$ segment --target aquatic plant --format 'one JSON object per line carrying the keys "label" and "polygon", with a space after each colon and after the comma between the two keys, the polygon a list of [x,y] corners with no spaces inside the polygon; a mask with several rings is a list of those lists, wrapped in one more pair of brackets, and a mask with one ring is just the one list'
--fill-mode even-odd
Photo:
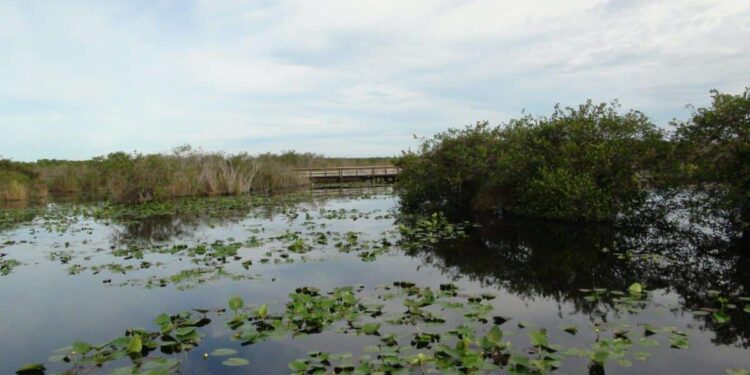
{"label": "aquatic plant", "polygon": [[[526,374],[547,374],[562,367],[568,357],[589,357],[592,366],[602,367],[610,360],[622,366],[633,366],[631,359],[646,360],[650,354],[633,350],[634,333],[627,324],[597,324],[592,327],[596,334],[596,340],[590,348],[568,347],[552,343],[545,328],[528,330],[530,347],[525,350],[516,349],[518,337],[506,337],[501,327],[508,319],[476,320],[470,316],[478,304],[492,312],[493,306],[482,303],[495,297],[490,295],[474,296],[466,295],[453,285],[442,285],[437,295],[432,289],[402,280],[392,284],[407,310],[401,316],[410,318],[385,319],[392,313],[383,311],[385,306],[365,303],[364,287],[338,287],[326,293],[314,287],[300,287],[293,291],[281,312],[273,312],[266,303],[256,307],[246,305],[240,296],[231,297],[227,304],[232,313],[223,315],[224,309],[197,309],[172,315],[162,313],[153,320],[157,330],[130,329],[122,336],[98,345],[79,341],[57,351],[51,358],[52,363],[65,362],[77,369],[83,369],[87,366],[105,366],[128,357],[132,365],[113,369],[114,373],[169,373],[179,371],[179,360],[166,356],[196,348],[201,342],[200,328],[212,323],[208,315],[224,316],[226,326],[233,331],[232,338],[249,345],[291,334],[291,338],[321,333],[335,326],[340,333],[354,333],[371,337],[380,343],[362,349],[366,354],[356,357],[350,353],[332,354],[316,351],[310,352],[308,357],[291,361],[289,367],[293,374],[311,374],[329,370],[338,373],[368,373],[379,371],[390,374],[408,371],[459,373],[485,373],[505,369],[511,373]],[[688,349],[688,334],[675,328],[645,325],[644,334],[638,341],[644,349],[659,344],[652,336],[662,333],[666,334],[672,348]],[[425,310],[441,300],[450,301],[455,299],[464,300],[458,312],[463,312],[466,323],[438,330],[447,321],[433,318],[434,314]],[[224,366],[246,366],[250,361],[237,355],[237,349],[220,348],[204,355],[204,360],[216,356]],[[644,302],[648,300],[648,294],[635,282],[628,291],[613,293],[624,301]],[[45,364],[30,364],[18,370],[23,371],[45,371]],[[421,331],[419,322],[430,324],[436,332]],[[386,286],[377,297],[386,297],[393,289]],[[403,326],[395,331],[387,326]],[[385,335],[380,332],[386,330],[395,332]]]}

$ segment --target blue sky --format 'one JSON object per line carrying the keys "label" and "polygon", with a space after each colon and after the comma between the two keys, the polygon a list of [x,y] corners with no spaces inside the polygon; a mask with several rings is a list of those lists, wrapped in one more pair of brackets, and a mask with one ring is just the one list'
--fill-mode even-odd
{"label": "blue sky", "polygon": [[252,1],[0,1],[0,156],[17,160],[45,158],[83,159],[116,151],[166,152],[175,146],[188,143],[207,150],[260,152],[288,150],[309,151],[335,156],[393,155],[416,144],[413,134],[421,136],[483,120],[498,123],[526,112],[548,115],[555,104],[576,105],[589,98],[598,101],[619,100],[623,107],[640,109],[661,125],[690,114],[685,104],[707,105],[709,89],[739,93],[750,81],[750,1],[664,1],[585,0],[549,1]]}

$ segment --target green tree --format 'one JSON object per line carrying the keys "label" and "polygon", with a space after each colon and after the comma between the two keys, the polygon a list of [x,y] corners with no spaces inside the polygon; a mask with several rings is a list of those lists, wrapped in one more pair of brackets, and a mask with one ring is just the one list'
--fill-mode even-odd
{"label": "green tree", "polygon": [[454,210],[459,209],[488,210],[499,209],[508,214],[553,219],[598,221],[612,219],[620,212],[642,202],[661,158],[667,150],[664,135],[645,115],[637,111],[621,112],[618,104],[595,104],[589,101],[575,108],[557,108],[550,117],[526,116],[493,128],[484,121],[460,130],[451,129],[425,141],[417,151],[405,152],[396,164],[403,168],[399,180],[399,191],[404,205],[409,208]]}
{"label": "green tree", "polygon": [[709,189],[711,194],[721,194],[723,207],[738,212],[742,227],[747,231],[750,220],[750,88],[746,88],[744,92],[736,95],[721,93],[715,90],[711,92],[712,101],[711,106],[697,109],[687,121],[676,124],[677,128],[675,138],[678,145],[679,153],[684,163],[683,169],[690,181],[702,187]]}

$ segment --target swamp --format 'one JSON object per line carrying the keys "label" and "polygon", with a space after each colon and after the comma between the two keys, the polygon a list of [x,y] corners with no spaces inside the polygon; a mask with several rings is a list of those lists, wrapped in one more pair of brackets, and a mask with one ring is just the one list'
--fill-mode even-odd
{"label": "swamp", "polygon": [[571,223],[476,214],[464,220],[449,220],[441,213],[422,215],[403,212],[392,186],[360,186],[347,188],[306,190],[267,196],[199,197],[131,205],[69,201],[7,204],[0,212],[0,294],[4,300],[0,325],[0,373],[45,374],[382,373],[639,374],[643,373],[718,374],[747,374],[750,367],[750,255],[734,236],[709,220],[693,221],[689,211],[660,199],[630,217],[611,223]]}
{"label": "swamp", "polygon": [[750,42],[750,0],[644,1],[466,1],[82,0],[50,1],[0,0],[0,375],[416,374],[599,375],[750,375]]}

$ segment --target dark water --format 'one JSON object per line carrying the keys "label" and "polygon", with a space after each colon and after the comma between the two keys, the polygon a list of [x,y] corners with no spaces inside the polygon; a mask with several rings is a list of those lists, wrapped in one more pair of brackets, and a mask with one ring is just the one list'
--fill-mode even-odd
{"label": "dark water", "polygon": [[[162,312],[171,314],[195,308],[224,309],[232,296],[241,296],[247,305],[268,304],[270,312],[283,312],[289,293],[299,286],[314,286],[326,291],[341,286],[364,285],[364,295],[375,295],[380,287],[401,279],[437,289],[440,284],[452,282],[467,294],[493,293],[493,314],[512,319],[501,326],[517,352],[529,352],[528,330],[546,328],[551,342],[564,346],[587,348],[598,339],[594,327],[603,323],[630,327],[631,339],[636,343],[644,330],[639,324],[676,328],[689,334],[689,349],[672,349],[666,335],[656,335],[659,346],[633,349],[651,354],[645,361],[631,359],[632,367],[611,361],[603,367],[606,374],[672,373],[677,374],[723,374],[728,369],[750,369],[750,313],[742,311],[746,303],[738,298],[750,295],[750,262],[746,248],[730,237],[672,222],[634,221],[615,226],[586,226],[476,218],[483,225],[470,231],[469,237],[426,248],[402,249],[397,245],[366,263],[358,250],[343,253],[333,243],[315,244],[309,253],[289,255],[290,263],[280,256],[285,245],[271,239],[259,247],[241,247],[238,260],[229,259],[220,273],[213,269],[161,285],[155,280],[199,267],[190,257],[147,251],[155,246],[192,245],[217,241],[244,242],[253,236],[267,239],[289,231],[299,231],[306,239],[321,231],[337,234],[356,231],[360,243],[387,238],[397,244],[399,236],[394,221],[398,201],[386,190],[373,190],[365,195],[314,197],[283,209],[267,206],[221,218],[190,215],[161,215],[129,221],[96,219],[72,211],[68,205],[50,207],[31,219],[0,230],[0,253],[21,263],[0,279],[0,374],[10,374],[25,363],[43,362],[50,373],[73,369],[72,364],[47,360],[54,351],[76,341],[105,342],[136,326],[154,329],[153,319]],[[224,324],[226,317],[208,313],[212,322],[199,330],[203,338],[197,348],[171,356],[179,360],[181,374],[242,373],[276,374],[289,373],[288,362],[305,357],[310,350],[359,355],[364,347],[379,343],[378,337],[347,334],[332,330],[299,338],[286,337],[245,346],[230,339],[232,331]],[[637,312],[620,311],[610,300],[590,300],[584,289],[626,290],[635,281],[649,289],[650,302]],[[717,296],[723,296],[737,307],[726,310],[731,319],[720,325],[709,315],[695,316],[692,312],[701,308],[717,308]],[[218,348],[233,348],[250,363],[243,367],[225,367],[221,362],[226,358],[202,356]],[[590,369],[588,358],[568,357],[555,373],[602,373]],[[131,364],[127,358],[101,368],[78,368],[79,373],[102,373]],[[445,311],[447,329],[463,322],[461,312]],[[413,332],[415,328],[384,324],[380,334]],[[143,257],[126,258],[115,251],[126,248],[144,248]],[[566,334],[560,327],[577,325],[577,335]],[[252,259],[253,265],[245,269],[241,263]],[[96,266],[117,265],[101,269]]]}

